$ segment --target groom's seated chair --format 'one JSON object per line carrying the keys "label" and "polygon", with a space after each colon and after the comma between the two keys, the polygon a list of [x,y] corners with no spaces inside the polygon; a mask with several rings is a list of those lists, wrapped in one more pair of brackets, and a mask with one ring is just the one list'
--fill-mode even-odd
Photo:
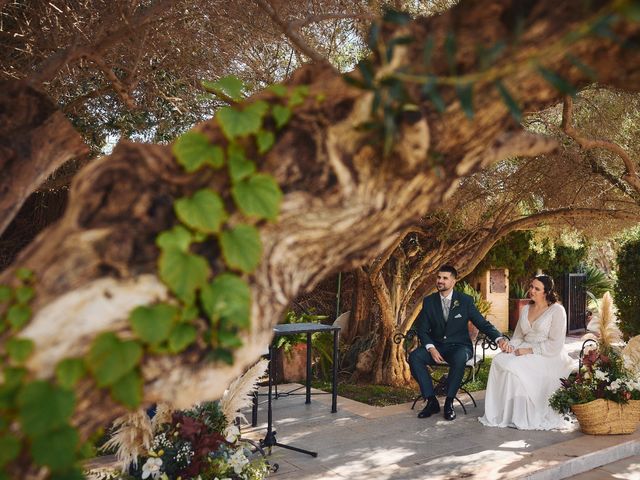
{"label": "groom's seated chair", "polygon": [[[465,367],[465,373],[459,390],[463,392],[471,399],[474,407],[478,407],[473,396],[465,387],[470,381],[475,380],[476,375],[484,362],[487,350],[498,350],[498,345],[481,332],[479,332],[474,344],[474,354],[468,361]],[[444,363],[431,366],[427,366],[431,371],[434,382],[434,391],[437,396],[445,396],[447,391],[447,381],[449,365]],[[411,329],[405,333],[396,333],[393,338],[395,344],[402,344],[407,362],[410,353],[416,348],[421,345],[415,329]],[[414,409],[416,404],[423,397],[419,394],[414,400],[411,408]],[[455,398],[461,406],[465,414],[467,413],[465,406],[457,395]]]}

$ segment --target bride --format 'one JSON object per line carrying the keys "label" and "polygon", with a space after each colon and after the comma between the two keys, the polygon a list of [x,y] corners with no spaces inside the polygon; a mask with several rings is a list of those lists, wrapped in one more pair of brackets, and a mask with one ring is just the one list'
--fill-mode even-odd
{"label": "bride", "polygon": [[503,427],[513,427],[525,430],[547,430],[561,428],[567,428],[570,424],[559,414],[552,410],[548,402],[551,395],[560,385],[559,378],[566,378],[572,370],[572,361],[563,349],[566,331],[566,314],[564,308],[557,302],[552,278],[545,275],[538,275],[530,283],[528,294],[531,302],[523,308],[512,339],[502,353],[495,356],[491,365],[485,399],[485,414],[478,420],[486,426]]}

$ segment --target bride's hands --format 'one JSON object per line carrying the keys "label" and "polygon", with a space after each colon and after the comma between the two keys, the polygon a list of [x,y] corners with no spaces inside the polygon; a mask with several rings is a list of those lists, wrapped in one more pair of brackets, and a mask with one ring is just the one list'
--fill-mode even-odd
{"label": "bride's hands", "polygon": [[523,355],[532,354],[533,352],[532,348],[519,348],[514,350],[514,352],[516,356],[521,356]]}
{"label": "bride's hands", "polygon": [[507,353],[511,353],[514,351],[514,347],[510,345],[508,341],[504,338],[503,338],[498,341],[498,345],[502,352]]}

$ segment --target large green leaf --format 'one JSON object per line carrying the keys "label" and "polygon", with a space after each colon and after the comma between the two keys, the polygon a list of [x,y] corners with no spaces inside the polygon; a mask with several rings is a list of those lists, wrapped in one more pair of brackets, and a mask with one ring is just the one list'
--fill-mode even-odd
{"label": "large green leaf", "polygon": [[256,170],[255,163],[246,158],[244,150],[241,146],[231,143],[228,148],[229,164],[229,173],[233,182],[236,182],[254,173]]}
{"label": "large green leaf", "polygon": [[283,127],[289,120],[292,114],[291,108],[275,104],[272,109],[272,115],[276,122],[276,127],[279,129]]}
{"label": "large green leaf", "polygon": [[223,77],[216,81],[202,81],[201,83],[206,89],[218,94],[228,97],[235,101],[239,101],[243,98],[243,94],[245,90],[245,84],[237,77],[231,75]]}
{"label": "large green leaf", "polygon": [[266,130],[262,130],[257,133],[256,138],[256,142],[258,149],[259,154],[263,154],[270,150],[273,145],[275,141],[275,135],[270,131]]}
{"label": "large green leaf", "polygon": [[24,338],[9,338],[6,342],[5,347],[9,356],[12,360],[18,364],[25,362],[32,352],[34,348],[34,343],[32,340]]}
{"label": "large green leaf", "polygon": [[171,332],[169,339],[169,348],[171,352],[178,353],[185,349],[195,341],[197,336],[197,331],[192,325],[186,324],[178,324]]}
{"label": "large green leaf", "polygon": [[257,101],[240,110],[236,107],[223,107],[219,109],[216,115],[217,122],[221,127],[226,137],[230,140],[252,134],[256,134],[260,129],[262,125],[262,120],[268,109],[268,104],[263,101]]}
{"label": "large green leaf", "polygon": [[172,328],[178,316],[179,311],[176,307],[166,304],[159,304],[151,306],[140,306],[136,308],[131,312],[130,319],[131,324],[134,331],[140,339],[149,344],[156,345],[168,338]]}
{"label": "large green leaf", "polygon": [[15,295],[17,302],[22,303],[26,303],[33,298],[34,294],[34,289],[29,286],[21,286],[15,289]]}
{"label": "large green leaf", "polygon": [[15,273],[16,277],[24,282],[28,282],[34,279],[34,273],[30,269],[23,267],[21,267],[17,269]]}
{"label": "large green leaf", "polygon": [[75,452],[78,446],[79,440],[78,432],[70,426],[65,426],[49,433],[45,436],[41,436],[34,438],[31,444],[31,451],[33,459],[36,464],[49,467],[53,470],[66,470],[71,468],[75,461]]}
{"label": "large green leaf", "polygon": [[28,321],[31,315],[31,309],[27,305],[19,304],[15,304],[8,309],[6,317],[9,323],[14,329],[18,329],[25,325]]}
{"label": "large green leaf", "polygon": [[0,468],[4,467],[8,463],[17,457],[19,453],[21,448],[20,441],[16,437],[9,435],[2,435],[0,438]]}
{"label": "large green leaf", "polygon": [[209,189],[201,189],[195,193],[192,197],[183,198],[176,201],[174,205],[175,210],[178,217],[182,222],[193,229],[206,233],[217,233],[222,223],[226,220],[228,216],[221,198],[217,193]]}
{"label": "large green leaf", "polygon": [[28,435],[33,437],[47,433],[66,424],[72,415],[75,405],[75,397],[73,392],[53,385],[45,381],[39,380],[26,385],[19,394],[17,399],[19,412],[18,416],[23,431]]}
{"label": "large green leaf", "polygon": [[63,388],[72,388],[85,373],[86,371],[85,365],[83,360],[79,358],[68,358],[59,362],[55,371],[58,382]]}
{"label": "large green leaf", "polygon": [[246,282],[235,274],[225,273],[218,276],[209,284],[204,287],[201,294],[202,306],[215,326],[222,320],[228,325],[234,325],[240,328],[247,328],[250,324],[251,295],[250,290]]}
{"label": "large green leaf", "polygon": [[275,181],[272,176],[264,174],[257,174],[236,183],[232,189],[232,194],[235,202],[244,214],[272,220],[275,220],[279,212],[282,193],[278,185]]}
{"label": "large green leaf", "polygon": [[13,292],[11,288],[8,286],[4,285],[0,285],[0,303],[5,303],[11,300],[13,296]]}
{"label": "large green leaf", "polygon": [[257,266],[260,260],[262,252],[262,246],[258,230],[254,226],[240,224],[232,230],[224,231],[220,236],[220,242],[222,253],[226,263],[229,267],[249,273],[253,271]]}
{"label": "large green leaf", "polygon": [[124,405],[131,409],[138,407],[142,399],[142,380],[137,370],[132,370],[114,383],[111,387],[111,393],[114,399]]}
{"label": "large green leaf", "polygon": [[185,169],[189,173],[196,171],[205,165],[209,165],[215,168],[221,168],[224,164],[224,153],[221,147],[212,144],[204,134],[197,132],[187,132],[178,138],[174,144],[172,149],[177,160]]}
{"label": "large green leaf", "polygon": [[288,104],[289,107],[294,107],[299,105],[303,103],[305,98],[308,96],[309,90],[308,85],[297,85],[293,90],[289,99]]}
{"label": "large green leaf", "polygon": [[184,227],[180,225],[176,225],[171,230],[163,231],[156,239],[156,243],[161,249],[175,248],[183,252],[187,252],[191,243],[193,240],[192,234]]}
{"label": "large green leaf", "polygon": [[164,249],[159,259],[159,273],[161,278],[178,298],[188,304],[192,303],[194,299],[195,291],[205,283],[209,275],[210,270],[207,260],[200,256],[174,248]]}
{"label": "large green leaf", "polygon": [[142,348],[136,341],[128,340],[124,341],[119,339],[113,332],[105,332],[96,338],[91,348],[87,357],[87,366],[93,374],[96,380],[96,384],[100,387],[111,385],[134,369],[139,363],[142,356]]}

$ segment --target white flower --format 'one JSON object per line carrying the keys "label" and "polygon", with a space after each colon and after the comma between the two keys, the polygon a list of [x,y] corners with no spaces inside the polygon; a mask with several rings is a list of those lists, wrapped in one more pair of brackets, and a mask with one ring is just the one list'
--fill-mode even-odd
{"label": "white flower", "polygon": [[160,458],[153,457],[149,457],[143,466],[142,479],[148,479],[150,476],[155,480],[159,478],[161,474],[160,467],[161,469],[162,461]]}
{"label": "white flower", "polygon": [[226,428],[224,432],[226,441],[230,443],[235,443],[237,439],[240,434],[239,428],[235,425],[230,425],[230,426]]}
{"label": "white flower", "polygon": [[608,373],[600,370],[595,370],[594,375],[596,379],[601,380],[608,380]]}
{"label": "white flower", "polygon": [[245,466],[249,463],[249,461],[244,454],[242,449],[238,449],[234,454],[230,456],[228,464],[234,469],[234,472],[238,475],[240,475]]}
{"label": "white flower", "polygon": [[622,387],[622,383],[619,379],[615,379],[608,387],[606,387],[609,391],[615,392],[620,389],[621,385]]}

